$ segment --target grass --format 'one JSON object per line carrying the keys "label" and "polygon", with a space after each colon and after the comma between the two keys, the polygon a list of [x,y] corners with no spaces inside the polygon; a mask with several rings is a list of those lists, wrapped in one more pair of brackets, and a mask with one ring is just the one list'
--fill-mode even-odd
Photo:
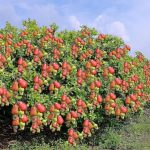
{"label": "grass", "polygon": [[147,109],[144,114],[142,114],[138,117],[137,115],[135,119],[129,124],[131,125],[126,126],[126,128],[121,131],[120,132],[122,139],[121,143],[122,149],[124,148],[126,150],[126,149],[137,150],[149,150],[150,148],[150,110]]}
{"label": "grass", "polygon": [[61,150],[150,150],[150,109],[146,108],[145,112],[144,113],[139,115],[139,114],[132,116],[132,118],[128,118],[126,122],[126,124],[119,124],[111,125],[111,126],[107,124],[106,125],[103,131],[102,128],[95,133],[91,138],[83,140],[82,142],[75,147],[71,147],[64,143],[64,141],[60,139],[55,141],[50,140],[50,141],[45,142],[45,138],[43,137],[37,137],[29,142],[29,141],[20,142],[18,141],[14,141],[9,144],[8,149],[9,150]]}

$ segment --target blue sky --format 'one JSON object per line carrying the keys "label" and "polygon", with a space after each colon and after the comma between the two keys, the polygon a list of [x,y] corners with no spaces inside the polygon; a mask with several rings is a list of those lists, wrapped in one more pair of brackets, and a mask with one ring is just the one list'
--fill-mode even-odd
{"label": "blue sky", "polygon": [[146,58],[150,58],[150,0],[0,0],[0,28],[4,27],[6,21],[8,21],[14,25],[21,27],[21,22],[27,18],[36,19],[39,25],[48,25],[54,22],[59,25],[60,29],[78,29],[82,25],[87,25],[91,27],[95,27],[100,32],[113,34],[122,37],[126,43],[131,45],[133,55],[135,51],[140,51],[145,54]]}

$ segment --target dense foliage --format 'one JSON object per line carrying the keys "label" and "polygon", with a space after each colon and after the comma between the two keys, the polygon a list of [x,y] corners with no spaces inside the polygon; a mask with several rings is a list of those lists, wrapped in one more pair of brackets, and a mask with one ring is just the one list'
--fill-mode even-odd
{"label": "dense foliage", "polygon": [[98,128],[98,124],[102,122],[107,118],[116,117],[116,119],[124,119],[127,115],[143,110],[144,106],[150,99],[150,61],[143,56],[141,52],[137,52],[135,57],[132,57],[127,53],[132,49],[119,38],[111,35],[100,34],[93,28],[89,28],[86,26],[82,26],[80,31],[57,31],[58,27],[54,24],[49,27],[39,27],[35,21],[28,20],[23,22],[23,29],[19,29],[7,23],[4,29],[0,29],[0,104],[2,108],[5,105],[12,105],[12,125],[15,132],[19,129],[24,130],[26,125],[30,125],[30,128],[33,133],[38,132],[45,126],[49,126],[52,131],[60,131],[62,126],[66,126],[68,129],[68,143],[73,144],[79,139],[90,136],[93,131]]}

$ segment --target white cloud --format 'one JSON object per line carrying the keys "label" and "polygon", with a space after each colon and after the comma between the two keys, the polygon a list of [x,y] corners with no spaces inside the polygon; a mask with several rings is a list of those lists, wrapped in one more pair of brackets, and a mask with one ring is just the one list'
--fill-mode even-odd
{"label": "white cloud", "polygon": [[101,14],[96,17],[91,25],[92,26],[99,30],[100,31],[106,33],[115,35],[120,37],[123,38],[124,41],[129,41],[129,37],[127,33],[127,30],[124,23],[120,21],[114,20],[116,19],[108,15],[103,13],[104,14]]}
{"label": "white cloud", "polygon": [[80,21],[76,18],[78,17],[72,15],[72,16],[69,17],[69,22],[70,20],[71,26],[75,29],[79,29],[81,25]]}
{"label": "white cloud", "polygon": [[103,21],[104,19],[103,20],[103,15],[100,15],[96,17],[95,22]]}
{"label": "white cloud", "polygon": [[119,21],[115,21],[113,22],[107,26],[107,31],[112,34],[115,35],[116,35],[123,38],[126,42],[129,41],[129,35],[128,37],[127,33],[124,23],[123,23]]}

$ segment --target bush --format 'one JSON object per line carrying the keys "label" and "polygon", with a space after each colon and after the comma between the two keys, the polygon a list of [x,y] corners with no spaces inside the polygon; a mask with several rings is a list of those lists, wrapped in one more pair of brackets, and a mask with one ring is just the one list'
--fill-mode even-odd
{"label": "bush", "polygon": [[150,61],[144,57],[142,53],[137,52],[135,57],[129,56],[130,46],[124,44],[124,42],[120,38],[110,35],[100,34],[93,28],[89,28],[86,26],[82,26],[80,31],[66,31],[57,32],[58,28],[56,24],[53,24],[49,27],[39,27],[36,22],[29,20],[23,22],[23,29],[18,29],[7,22],[5,28],[0,30],[0,102],[1,106],[8,105],[12,105],[12,126],[15,133],[18,129],[23,131],[28,124],[32,133],[39,132],[44,126],[48,126],[53,131],[60,131],[62,126],[68,129],[68,143],[73,144],[80,139],[90,136],[101,123],[116,117],[117,120],[122,119],[131,114],[143,110],[144,106],[150,99]]}

